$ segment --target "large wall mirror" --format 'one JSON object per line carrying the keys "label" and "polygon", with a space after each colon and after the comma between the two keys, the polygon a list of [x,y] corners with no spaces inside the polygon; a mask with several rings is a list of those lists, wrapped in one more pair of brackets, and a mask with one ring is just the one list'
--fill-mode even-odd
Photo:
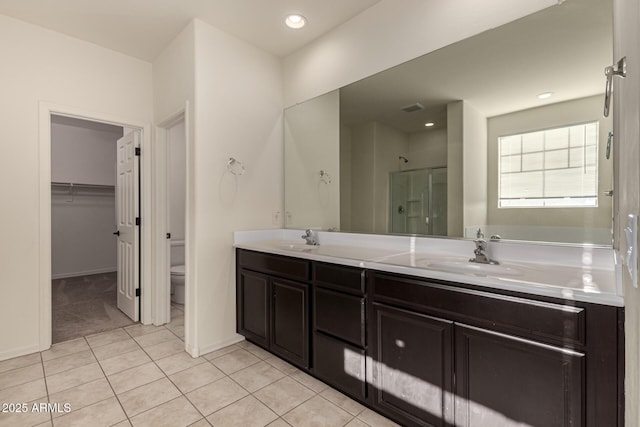
{"label": "large wall mirror", "polygon": [[502,239],[611,245],[612,215],[613,158],[609,135],[613,128],[611,117],[603,118],[604,67],[612,62],[612,2],[600,0],[570,0],[449,46],[321,96],[286,109],[284,122],[285,226],[361,233],[426,235],[470,238],[498,236]]}

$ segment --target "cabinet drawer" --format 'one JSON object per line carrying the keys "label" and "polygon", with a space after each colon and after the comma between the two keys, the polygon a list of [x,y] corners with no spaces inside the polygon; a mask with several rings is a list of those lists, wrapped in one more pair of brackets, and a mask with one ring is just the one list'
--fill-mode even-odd
{"label": "cabinet drawer", "polygon": [[413,308],[422,312],[439,315],[457,321],[489,328],[498,331],[557,344],[571,343],[585,346],[585,308],[566,305],[544,302],[519,297],[500,295],[488,292],[451,285],[374,273],[371,277],[373,292],[372,299]]}
{"label": "cabinet drawer", "polygon": [[313,280],[315,284],[335,289],[362,295],[365,291],[364,270],[357,268],[321,263],[314,263],[313,272]]}
{"label": "cabinet drawer", "polygon": [[238,249],[237,252],[237,262],[241,267],[253,270],[267,273],[287,278],[303,281],[309,281],[310,277],[310,262],[306,260],[264,253]]}
{"label": "cabinet drawer", "polygon": [[314,293],[314,329],[318,330],[350,342],[361,347],[365,347],[365,309],[364,298],[341,293],[326,289],[320,288],[315,288]]}
{"label": "cabinet drawer", "polygon": [[320,332],[315,332],[313,336],[314,338],[314,373],[320,378],[339,389],[341,391],[349,394],[356,398],[362,399],[366,399],[365,362],[365,351],[344,342],[325,335]]}

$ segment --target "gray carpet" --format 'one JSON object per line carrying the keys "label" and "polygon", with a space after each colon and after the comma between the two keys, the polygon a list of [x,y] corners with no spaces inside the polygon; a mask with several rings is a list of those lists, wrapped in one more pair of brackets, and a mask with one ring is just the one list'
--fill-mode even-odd
{"label": "gray carpet", "polygon": [[115,329],[135,323],[117,308],[116,272],[111,273],[52,280],[52,339],[54,343],[70,340],[92,334]]}

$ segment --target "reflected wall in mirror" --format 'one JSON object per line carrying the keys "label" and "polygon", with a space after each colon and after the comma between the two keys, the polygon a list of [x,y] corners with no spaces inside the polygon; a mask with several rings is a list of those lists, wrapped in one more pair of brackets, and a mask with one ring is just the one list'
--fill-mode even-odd
{"label": "reflected wall in mirror", "polygon": [[[612,130],[612,118],[602,118],[604,80],[603,69],[612,59],[612,2],[593,0],[570,0],[426,55],[285,110],[285,226],[291,228],[311,228],[349,232],[409,234],[475,238],[478,234],[499,235],[504,239],[611,245],[612,198],[605,195],[613,186],[612,158],[606,156],[608,135]],[[551,97],[537,97],[551,91]]]}

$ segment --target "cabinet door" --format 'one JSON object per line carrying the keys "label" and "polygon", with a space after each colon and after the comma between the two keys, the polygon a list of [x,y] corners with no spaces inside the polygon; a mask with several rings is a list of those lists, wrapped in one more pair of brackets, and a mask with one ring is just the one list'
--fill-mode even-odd
{"label": "cabinet door", "polygon": [[273,297],[272,310],[271,343],[270,349],[297,365],[307,368],[308,364],[309,330],[308,319],[309,302],[308,291],[308,285],[300,283],[277,279],[273,278],[271,282]]}
{"label": "cabinet door", "polygon": [[584,425],[584,355],[576,352],[477,328],[455,325],[456,343],[456,426],[538,426],[543,427]]}
{"label": "cabinet door", "polygon": [[365,377],[366,361],[364,349],[361,348],[316,331],[314,332],[313,349],[314,358],[313,371],[316,376],[335,387],[342,392],[346,393],[358,399],[363,400],[367,399]]}
{"label": "cabinet door", "polygon": [[240,270],[237,288],[237,332],[268,349],[269,343],[270,307],[269,288],[269,280],[267,276],[257,273],[245,270]]}
{"label": "cabinet door", "polygon": [[378,409],[404,425],[423,425],[450,426],[453,416],[452,379],[452,343],[453,323],[432,317],[374,303],[372,317],[374,324],[372,340],[372,362],[371,381],[373,388],[373,403]]}

